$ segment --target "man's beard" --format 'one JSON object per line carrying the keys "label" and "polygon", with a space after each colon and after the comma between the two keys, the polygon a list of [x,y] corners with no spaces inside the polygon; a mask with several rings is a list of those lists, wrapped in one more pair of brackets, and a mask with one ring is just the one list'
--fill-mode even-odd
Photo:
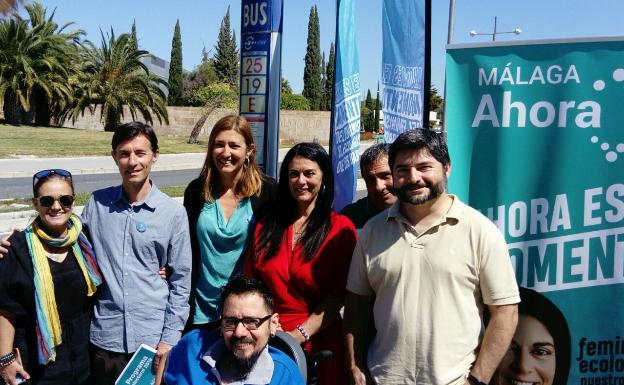
{"label": "man's beard", "polygon": [[[421,205],[438,197],[447,191],[447,179],[446,175],[443,175],[443,179],[437,184],[433,184],[427,181],[423,181],[423,185],[417,184],[409,184],[401,187],[395,190],[397,197],[401,202],[413,205]],[[429,188],[429,194],[422,196],[410,195],[410,190],[425,187]]]}
{"label": "man's beard", "polygon": [[[236,357],[233,352],[226,349],[224,353],[224,358],[232,364],[237,370],[241,375],[245,375],[251,371],[255,364],[259,356],[263,352],[264,348],[257,351],[253,352],[253,354],[246,358]],[[233,346],[238,342],[249,342],[253,343],[253,341],[246,341],[244,337],[238,341],[232,341]]]}

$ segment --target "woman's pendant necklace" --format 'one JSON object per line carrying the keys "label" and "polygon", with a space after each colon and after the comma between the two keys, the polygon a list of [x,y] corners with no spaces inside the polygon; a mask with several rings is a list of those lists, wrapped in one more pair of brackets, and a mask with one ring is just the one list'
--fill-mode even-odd
{"label": "woman's pendant necklace", "polygon": [[304,221],[304,223],[297,231],[296,222],[294,222],[293,225],[293,248],[300,241],[304,234],[305,232],[306,224]]}
{"label": "woman's pendant necklace", "polygon": [[53,253],[46,251],[45,252],[46,257],[55,262],[59,263],[63,261],[66,257],[67,255],[67,251],[66,251],[62,253]]}
{"label": "woman's pendant necklace", "polygon": [[295,231],[293,228],[293,245],[296,245],[301,239],[303,235],[303,231]]}

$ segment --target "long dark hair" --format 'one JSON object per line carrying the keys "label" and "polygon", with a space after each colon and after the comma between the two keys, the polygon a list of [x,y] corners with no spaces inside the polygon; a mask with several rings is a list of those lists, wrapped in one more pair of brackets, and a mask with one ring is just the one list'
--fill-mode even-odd
{"label": "long dark hair", "polygon": [[[518,314],[530,316],[534,318],[542,324],[553,338],[555,350],[555,374],[552,385],[566,385],[569,373],[571,354],[571,338],[567,322],[564,316],[557,306],[542,294],[534,290],[523,287],[519,287],[520,297],[521,301],[518,305]],[[484,316],[484,322],[487,326],[491,317],[489,310],[485,307]],[[490,384],[498,385],[498,382],[493,378]],[[501,363],[496,371],[501,369]]]}
{"label": "long dark hair", "polygon": [[255,257],[269,259],[276,255],[283,241],[287,228],[295,221],[298,211],[297,203],[292,195],[289,186],[289,168],[293,159],[298,156],[308,159],[317,163],[322,173],[322,185],[316,199],[315,206],[308,219],[304,233],[300,240],[303,245],[304,257],[307,261],[311,260],[315,255],[328,234],[330,225],[330,216],[334,193],[334,182],[330,159],[326,151],[321,145],[314,143],[299,143],[289,150],[282,163],[279,176],[277,204],[274,210],[269,213],[265,220],[265,224],[259,232],[256,248]]}

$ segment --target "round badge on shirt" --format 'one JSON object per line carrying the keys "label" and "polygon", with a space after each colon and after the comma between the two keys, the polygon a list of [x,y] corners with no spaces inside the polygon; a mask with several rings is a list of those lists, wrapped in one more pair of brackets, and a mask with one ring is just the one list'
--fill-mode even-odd
{"label": "round badge on shirt", "polygon": [[139,222],[137,222],[136,227],[137,230],[142,233],[146,231],[147,230],[147,226],[145,222],[141,221]]}

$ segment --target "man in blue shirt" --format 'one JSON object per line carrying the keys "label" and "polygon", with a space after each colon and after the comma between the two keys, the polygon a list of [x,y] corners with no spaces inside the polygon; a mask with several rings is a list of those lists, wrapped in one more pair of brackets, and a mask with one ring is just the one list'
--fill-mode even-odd
{"label": "man in blue shirt", "polygon": [[[151,127],[139,122],[130,122],[117,127],[112,139],[112,155],[122,177],[122,185],[95,191],[83,210],[82,216],[85,228],[89,235],[105,282],[98,291],[90,333],[92,348],[92,374],[96,385],[112,385],[123,369],[133,353],[143,343],[158,349],[154,364],[156,368],[160,360],[179,340],[189,313],[188,299],[190,287],[191,256],[189,230],[187,216],[183,206],[162,193],[150,179],[150,171],[159,154],[157,138]],[[160,279],[159,270],[166,265],[170,273],[167,280]]]}
{"label": "man in blue shirt", "polygon": [[281,351],[268,345],[269,339],[275,335],[279,322],[278,314],[273,313],[273,299],[267,287],[256,279],[242,276],[237,276],[225,285],[221,297],[221,332],[204,329],[196,329],[185,335],[170,353],[168,364],[165,374],[165,382],[169,385],[222,384],[301,385],[305,383],[295,363]]}

